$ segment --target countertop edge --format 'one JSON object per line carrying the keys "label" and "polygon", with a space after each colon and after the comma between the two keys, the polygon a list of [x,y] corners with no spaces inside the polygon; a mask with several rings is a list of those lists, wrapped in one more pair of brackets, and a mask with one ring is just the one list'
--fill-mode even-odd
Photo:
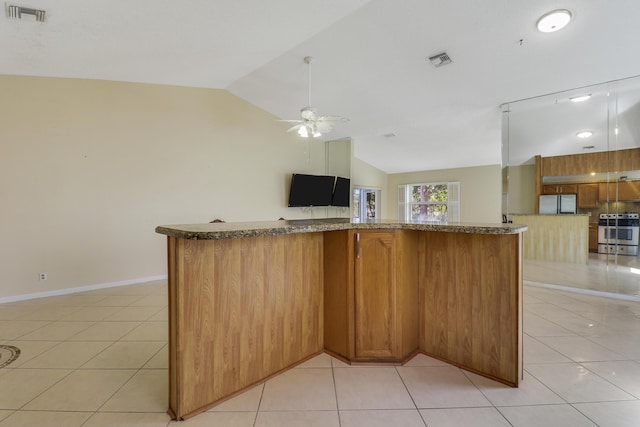
{"label": "countertop edge", "polygon": [[341,219],[297,220],[262,222],[223,223],[205,224],[164,225],[156,227],[154,232],[176,238],[191,240],[218,240],[250,237],[348,230],[384,230],[397,229],[423,231],[450,232],[477,234],[518,234],[527,230],[527,226],[518,224],[447,223],[413,223],[398,221],[383,221],[355,223]]}

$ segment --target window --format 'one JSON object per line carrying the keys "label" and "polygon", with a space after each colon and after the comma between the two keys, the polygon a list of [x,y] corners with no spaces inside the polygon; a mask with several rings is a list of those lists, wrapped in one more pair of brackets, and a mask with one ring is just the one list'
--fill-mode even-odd
{"label": "window", "polygon": [[369,220],[377,219],[378,206],[380,206],[380,190],[360,188],[355,187],[353,191],[353,212],[352,216],[354,222],[363,222]]}
{"label": "window", "polygon": [[459,221],[460,201],[459,192],[460,182],[442,182],[440,183],[424,183],[400,185],[398,189],[399,207],[398,218],[407,221],[432,221],[436,222],[453,221]]}

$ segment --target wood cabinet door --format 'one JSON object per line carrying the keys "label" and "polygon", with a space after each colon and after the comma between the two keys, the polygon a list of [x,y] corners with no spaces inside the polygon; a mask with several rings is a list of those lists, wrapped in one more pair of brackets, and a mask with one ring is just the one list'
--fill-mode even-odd
{"label": "wood cabinet door", "polygon": [[607,200],[612,201],[618,200],[623,201],[633,201],[640,200],[640,181],[621,181],[623,182],[599,183],[599,198],[602,202]]}
{"label": "wood cabinet door", "polygon": [[559,186],[558,184],[560,194],[577,194],[578,188],[577,184],[560,184]]}
{"label": "wood cabinet door", "polygon": [[552,185],[544,185],[542,191],[543,189],[542,193],[546,195],[551,194],[558,194],[558,186],[554,184]]}
{"label": "wood cabinet door", "polygon": [[395,231],[363,231],[356,234],[356,249],[354,291],[355,295],[355,355],[357,359],[366,359],[371,360],[398,357],[396,330],[396,276],[395,267],[396,250]]}
{"label": "wood cabinet door", "polygon": [[618,200],[627,201],[634,201],[640,199],[640,181],[624,181],[618,183]]}
{"label": "wood cabinet door", "polygon": [[597,182],[592,184],[578,184],[577,208],[596,208],[597,206],[599,189]]}

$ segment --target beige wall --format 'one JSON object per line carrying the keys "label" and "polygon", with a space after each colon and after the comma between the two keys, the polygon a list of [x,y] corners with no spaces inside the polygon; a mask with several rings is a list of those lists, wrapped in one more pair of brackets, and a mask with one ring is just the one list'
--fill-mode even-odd
{"label": "beige wall", "polygon": [[[325,147],[321,141],[301,142],[296,135],[286,134],[286,124],[275,122],[274,117],[225,91],[87,80],[0,76],[0,233],[2,240],[0,247],[0,301],[12,296],[45,293],[63,289],[148,278],[166,274],[165,237],[153,232],[158,224],[207,222],[217,217],[231,221],[325,216],[326,208],[313,211],[286,207],[291,172],[325,173]],[[48,281],[38,281],[39,272],[48,272]]]}
{"label": "beige wall", "polygon": [[393,174],[388,175],[388,185],[387,212],[389,218],[397,218],[398,204],[398,185],[414,183],[441,182],[460,182],[461,213],[460,220],[464,222],[483,222],[494,223],[501,222],[501,165],[491,165],[488,166],[448,169],[407,173]]}
{"label": "beige wall", "polygon": [[521,166],[509,166],[508,173],[509,176],[507,200],[508,214],[526,213],[535,213],[535,165],[523,165]]}

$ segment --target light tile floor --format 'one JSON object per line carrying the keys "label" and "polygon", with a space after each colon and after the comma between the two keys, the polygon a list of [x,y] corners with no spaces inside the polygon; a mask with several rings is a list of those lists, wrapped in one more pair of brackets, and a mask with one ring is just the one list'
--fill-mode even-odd
{"label": "light tile floor", "polygon": [[539,284],[566,287],[602,295],[607,293],[611,296],[633,300],[640,301],[640,256],[611,255],[590,253],[587,264],[581,264],[528,260],[524,260],[524,279]]}
{"label": "light tile floor", "polygon": [[352,367],[323,354],[185,422],[171,422],[167,414],[167,332],[166,281],[150,283],[0,305],[0,343],[21,348],[19,359],[0,370],[0,426],[181,426],[334,427],[379,426],[428,427],[573,426],[640,427],[640,303],[525,286],[524,341],[525,380],[516,390],[420,354],[403,367]]}

